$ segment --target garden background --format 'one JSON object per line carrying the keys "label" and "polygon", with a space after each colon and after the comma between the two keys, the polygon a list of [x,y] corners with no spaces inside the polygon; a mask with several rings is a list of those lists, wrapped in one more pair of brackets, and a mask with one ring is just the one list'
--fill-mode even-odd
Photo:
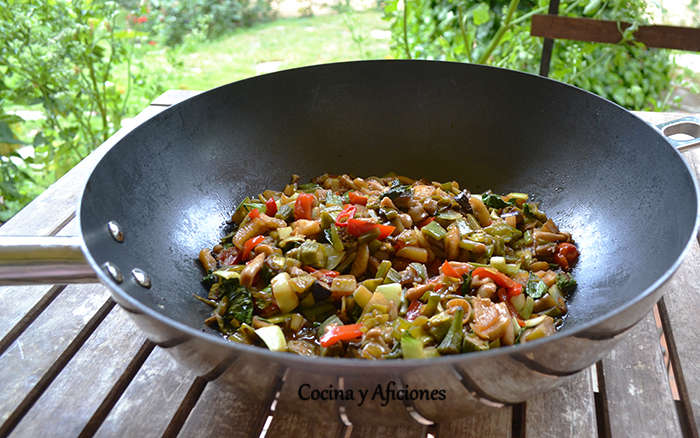
{"label": "garden background", "polygon": [[[0,0],[0,222],[5,221],[94,149],[163,91],[176,88],[203,90],[247,77],[298,66],[347,60],[404,58],[434,59],[487,64],[537,73],[543,39],[529,36],[531,15],[547,12],[548,0],[123,0]],[[623,42],[615,45],[564,41],[555,42],[550,76],[588,90],[633,110],[675,110],[700,112],[700,55],[645,47],[631,38],[635,25],[625,32]],[[649,24],[700,25],[700,0],[649,1],[645,0],[561,0],[559,14]]]}

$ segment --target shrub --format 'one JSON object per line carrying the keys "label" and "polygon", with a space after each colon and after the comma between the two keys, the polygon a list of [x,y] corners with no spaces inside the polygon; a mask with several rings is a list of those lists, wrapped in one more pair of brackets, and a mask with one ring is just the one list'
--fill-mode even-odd
{"label": "shrub", "polygon": [[[385,18],[391,22],[393,52],[395,56],[482,63],[534,73],[538,72],[543,39],[530,36],[530,17],[537,13],[546,13],[549,1],[545,0],[490,0],[484,1],[464,0],[388,0],[385,9]],[[633,110],[647,109],[664,110],[672,78],[673,64],[669,50],[649,49],[630,41],[634,26],[625,32],[626,42],[616,45],[557,40],[553,51],[550,76],[594,92]],[[645,0],[561,1],[559,14],[567,16],[584,16],[600,19],[627,21],[639,25],[649,21],[645,15],[646,5]],[[403,4],[408,6],[406,15]]]}
{"label": "shrub", "polygon": [[154,0],[146,6],[142,6],[138,11],[140,17],[148,17],[147,28],[165,44],[169,46],[179,45],[187,35],[193,34],[198,35],[202,38],[214,38],[238,27],[246,27],[256,22],[270,17],[272,13],[269,0]]}
{"label": "shrub", "polygon": [[[122,118],[129,109],[127,105],[130,88],[134,80],[130,63],[134,33],[117,27],[119,11],[114,2],[90,0],[0,0],[0,142],[5,145],[0,162],[0,220],[4,221],[53,181],[62,175],[118,129]],[[39,120],[25,121],[15,114],[17,109],[31,109],[41,113]],[[126,66],[126,85],[116,86],[114,77],[116,66]],[[19,153],[25,145],[30,150]]]}

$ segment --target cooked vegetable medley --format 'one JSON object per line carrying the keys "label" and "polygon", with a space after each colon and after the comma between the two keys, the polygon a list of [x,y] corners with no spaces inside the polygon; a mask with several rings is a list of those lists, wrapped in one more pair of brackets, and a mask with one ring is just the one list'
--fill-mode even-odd
{"label": "cooked vegetable medley", "polygon": [[232,231],[215,246],[201,250],[199,259],[207,274],[202,281],[209,290],[207,298],[195,296],[214,310],[206,322],[230,340],[297,354],[373,359],[423,358],[477,351],[527,342],[553,334],[567,312],[566,298],[577,286],[569,272],[579,255],[569,233],[563,232],[523,193],[473,195],[453,181],[445,183],[418,181],[398,176],[359,178],[323,175],[301,185],[295,175],[283,192],[269,190],[241,202],[231,218]]}

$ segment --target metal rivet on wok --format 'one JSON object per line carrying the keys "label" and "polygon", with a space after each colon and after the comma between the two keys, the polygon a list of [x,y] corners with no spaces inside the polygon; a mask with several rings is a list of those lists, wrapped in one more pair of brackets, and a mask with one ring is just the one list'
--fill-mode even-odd
{"label": "metal rivet on wok", "polygon": [[136,282],[141,286],[145,288],[151,288],[151,281],[149,275],[144,271],[138,268],[134,268],[131,273]]}
{"label": "metal rivet on wok", "polygon": [[120,243],[124,241],[124,235],[118,223],[114,221],[109,221],[107,224],[107,228],[110,234],[116,241]]}
{"label": "metal rivet on wok", "polygon": [[108,261],[102,265],[103,268],[110,276],[116,283],[123,283],[123,276],[121,272],[117,266],[113,263]]}

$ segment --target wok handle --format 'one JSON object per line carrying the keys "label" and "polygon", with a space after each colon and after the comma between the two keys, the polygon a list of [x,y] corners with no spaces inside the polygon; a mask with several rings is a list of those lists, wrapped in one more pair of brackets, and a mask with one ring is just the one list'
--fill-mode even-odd
{"label": "wok handle", "polygon": [[[693,116],[689,116],[656,125],[656,127],[674,147],[681,151],[695,147],[700,146],[700,118]],[[682,134],[689,135],[692,139],[680,140],[669,137],[676,134]]]}
{"label": "wok handle", "polygon": [[80,247],[81,239],[77,236],[52,236],[48,237],[40,236],[1,236],[0,241],[0,285],[60,284],[83,283],[92,283],[97,282],[97,276],[85,259]]}

